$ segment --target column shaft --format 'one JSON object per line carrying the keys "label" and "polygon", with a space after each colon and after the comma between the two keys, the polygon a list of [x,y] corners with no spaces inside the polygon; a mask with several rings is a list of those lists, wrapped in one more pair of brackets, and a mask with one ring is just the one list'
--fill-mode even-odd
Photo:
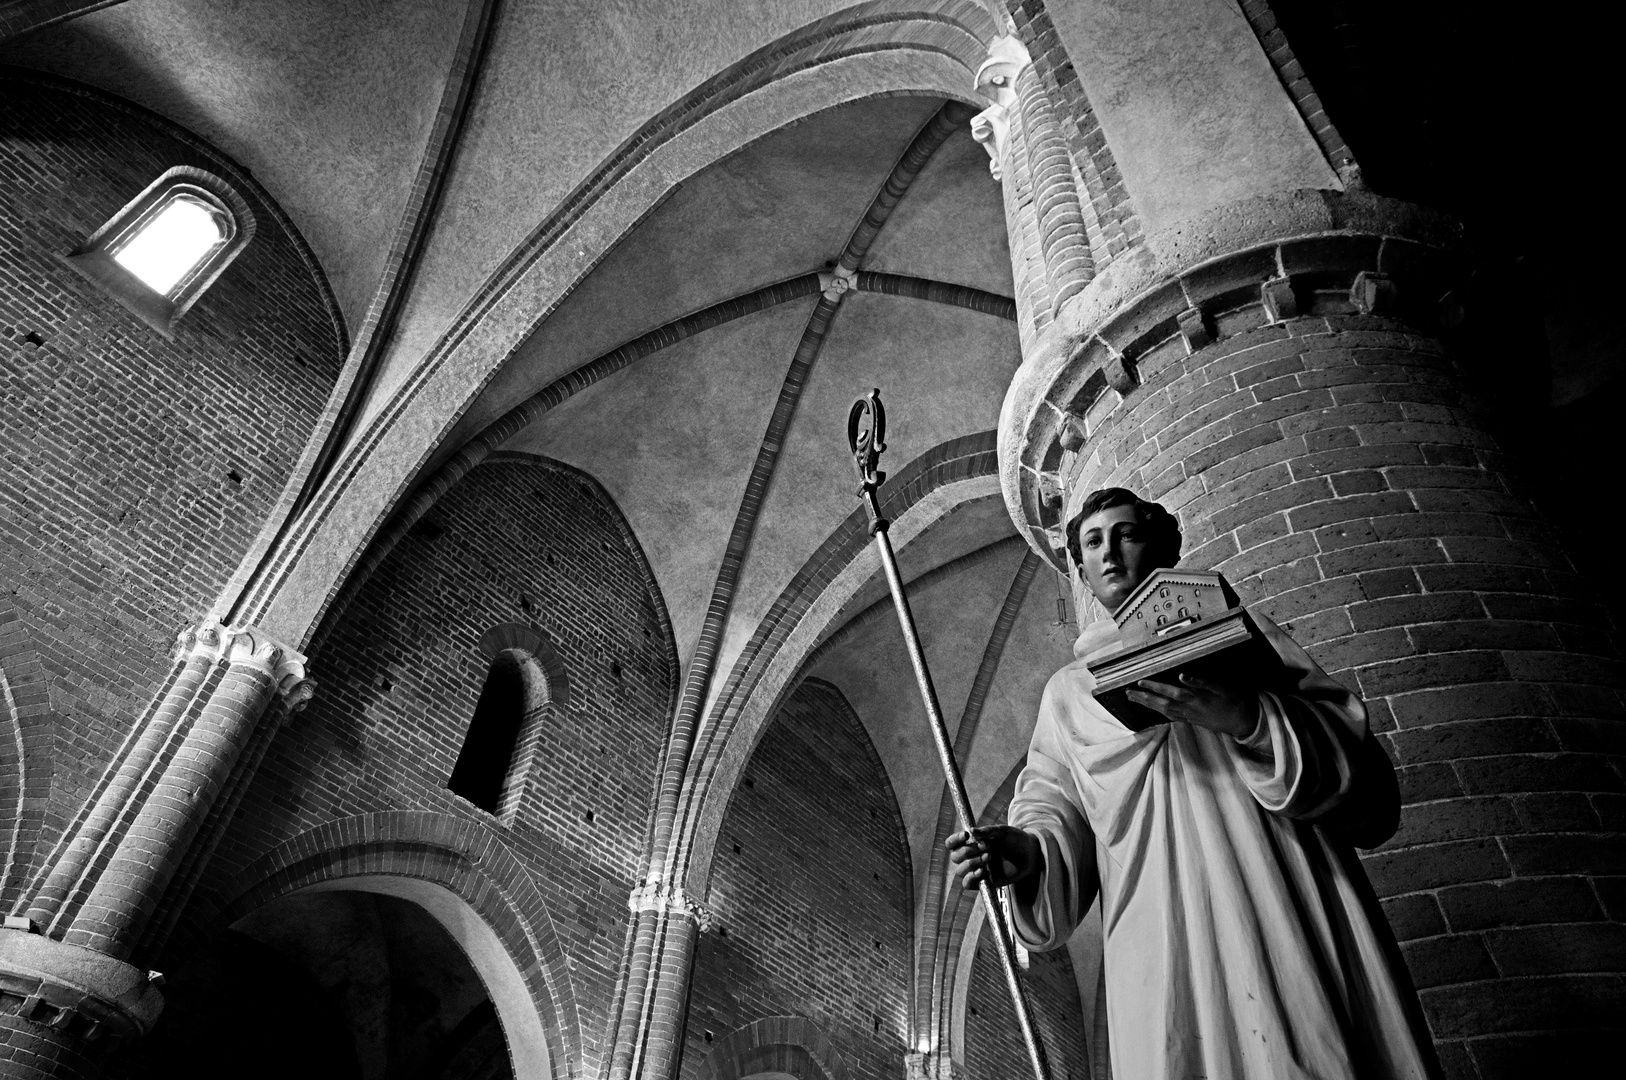
{"label": "column shaft", "polygon": [[184,639],[185,649],[133,738],[121,750],[56,849],[27,908],[29,926],[0,929],[0,1064],[6,1076],[78,1080],[96,1075],[110,1042],[144,1034],[158,1018],[163,1000],[145,971],[125,962],[218,795],[226,785],[273,698],[281,692],[297,707],[309,699],[310,684],[303,679],[303,660],[251,630],[204,625]]}

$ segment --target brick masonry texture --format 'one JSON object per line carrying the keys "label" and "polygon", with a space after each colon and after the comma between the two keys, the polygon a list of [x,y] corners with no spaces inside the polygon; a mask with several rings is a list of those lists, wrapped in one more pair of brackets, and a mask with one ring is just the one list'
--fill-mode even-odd
{"label": "brick masonry texture", "polygon": [[337,375],[346,348],[326,287],[302,242],[252,184],[237,187],[258,222],[251,242],[165,338],[60,261],[165,170],[187,164],[226,178],[240,173],[207,147],[132,107],[9,71],[0,76],[0,352],[0,448],[6,479],[0,486],[0,659],[17,700],[24,745],[26,847],[4,881],[8,906],[30,861],[48,849],[163,676],[177,632],[204,614],[250,544],[290,474]]}
{"label": "brick masonry texture", "polygon": [[[978,939],[967,991],[964,1040],[968,1080],[1019,1080],[1032,1072],[994,941],[984,928]],[[1048,1057],[1053,1080],[1086,1080],[1092,1075],[1085,1040],[1086,1024],[1071,960],[1065,948],[1047,953],[1033,953],[1024,980],[1039,1036]]]}
{"label": "brick masonry texture", "polygon": [[1619,653],[1604,614],[1520,489],[1522,478],[1476,418],[1452,359],[1438,342],[1395,323],[1363,316],[1331,316],[1260,326],[1256,311],[1235,321],[1236,333],[1188,357],[1160,348],[1141,362],[1142,383],[1101,425],[1070,475],[1075,485],[1133,487],[1178,512],[1186,535],[1186,565],[1221,569],[1246,601],[1288,629],[1331,673],[1361,693],[1397,767],[1405,806],[1399,835],[1363,861],[1398,933],[1451,1075],[1503,1076],[1553,1029],[1618,1026],[1626,987],[1615,884],[1626,871],[1621,816],[1625,738]]}
{"label": "brick masonry texture", "polygon": [[[584,1062],[572,1062],[573,1075],[597,1070],[628,919],[627,899],[642,864],[658,759],[677,685],[664,609],[650,590],[647,566],[603,490],[573,470],[534,459],[495,458],[473,470],[389,556],[314,640],[309,669],[322,686],[314,702],[278,735],[202,880],[168,954],[150,959],[175,971],[220,928],[208,913],[227,911],[243,891],[258,886],[247,869],[284,841],[332,821],[387,811],[410,811],[446,834],[451,849],[503,844],[530,879],[557,933],[580,1014]],[[511,622],[529,626],[550,640],[570,682],[568,710],[551,704],[526,722],[541,724],[540,749],[511,826],[453,794],[445,787],[489,669],[478,643],[487,630]],[[356,842],[338,828],[331,843]]]}
{"label": "brick masonry texture", "polygon": [[682,1072],[685,1080],[697,1078],[713,1041],[766,1016],[800,1015],[819,1025],[856,1080],[893,1080],[902,1073],[905,1052],[912,925],[911,871],[904,830],[889,779],[858,717],[834,686],[808,679],[791,694],[764,733],[725,814],[708,902],[724,928],[700,938],[692,981]]}
{"label": "brick masonry texture", "polygon": [[1101,267],[1142,239],[1140,223],[1106,138],[1065,47],[1048,14],[1044,0],[1007,0],[1006,8],[1061,119],[1061,125],[1092,209],[1091,238],[1096,266]]}

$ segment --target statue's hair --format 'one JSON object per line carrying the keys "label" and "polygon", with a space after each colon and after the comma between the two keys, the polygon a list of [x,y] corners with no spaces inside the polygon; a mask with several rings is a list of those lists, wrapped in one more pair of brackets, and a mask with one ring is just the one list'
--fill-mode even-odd
{"label": "statue's hair", "polygon": [[1149,535],[1153,568],[1174,567],[1180,556],[1183,539],[1179,524],[1174,515],[1157,503],[1145,500],[1127,489],[1114,487],[1094,490],[1082,502],[1079,509],[1066,526],[1066,544],[1076,566],[1082,564],[1079,530],[1084,521],[1100,511],[1117,506],[1133,506]]}

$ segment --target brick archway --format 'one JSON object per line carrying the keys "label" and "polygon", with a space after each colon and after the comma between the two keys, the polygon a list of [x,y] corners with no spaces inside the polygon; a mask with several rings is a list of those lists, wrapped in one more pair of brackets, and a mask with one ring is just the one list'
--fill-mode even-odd
{"label": "brick archway", "polygon": [[436,918],[464,950],[490,995],[506,1035],[516,1075],[566,1080],[582,1072],[579,1014],[563,948],[546,905],[526,870],[494,832],[477,823],[434,813],[397,811],[366,814],[326,823],[285,841],[252,864],[240,878],[250,883],[220,910],[216,925],[225,927],[271,901],[294,892],[349,889],[397,896],[418,904]]}
{"label": "brick archway", "polygon": [[846,1064],[820,1028],[810,1020],[797,1016],[773,1016],[763,1018],[738,1028],[719,1039],[700,1065],[700,1080],[735,1080],[766,1073],[791,1076],[803,1080],[850,1080]]}

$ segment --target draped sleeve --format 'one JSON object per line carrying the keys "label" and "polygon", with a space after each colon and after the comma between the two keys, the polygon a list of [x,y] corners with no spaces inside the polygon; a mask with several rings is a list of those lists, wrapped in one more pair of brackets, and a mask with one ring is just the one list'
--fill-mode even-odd
{"label": "draped sleeve", "polygon": [[1292,689],[1260,694],[1260,718],[1252,734],[1232,742],[1232,761],[1238,777],[1265,810],[1289,817],[1334,823],[1365,822],[1361,837],[1349,838],[1367,847],[1376,822],[1398,817],[1398,792],[1389,760],[1369,732],[1365,708],[1359,698],[1327,675],[1297,643],[1262,615],[1253,614],[1254,620],[1293,677]]}
{"label": "draped sleeve", "polygon": [[1025,766],[1017,780],[1006,821],[1035,835],[1042,846],[1044,865],[1035,891],[1024,897],[1013,887],[1008,887],[1008,898],[1018,939],[1030,950],[1043,951],[1062,947],[1088,911],[1099,887],[1094,834],[1085,818],[1063,746],[1055,707],[1056,679],[1046,688]]}

